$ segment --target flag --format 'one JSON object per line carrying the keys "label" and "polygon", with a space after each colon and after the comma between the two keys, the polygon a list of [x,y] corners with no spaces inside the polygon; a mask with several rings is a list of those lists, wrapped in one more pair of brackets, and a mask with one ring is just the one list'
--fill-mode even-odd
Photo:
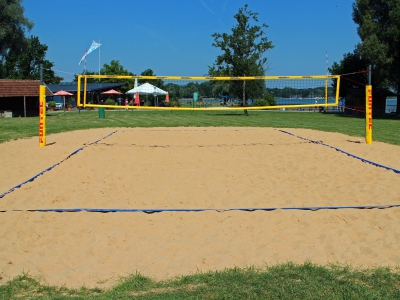
{"label": "flag", "polygon": [[80,61],[79,64],[80,65],[83,60],[86,59],[87,55],[88,55],[95,50],[101,46],[101,44],[94,41],[92,41],[92,43],[90,47],[83,56]]}

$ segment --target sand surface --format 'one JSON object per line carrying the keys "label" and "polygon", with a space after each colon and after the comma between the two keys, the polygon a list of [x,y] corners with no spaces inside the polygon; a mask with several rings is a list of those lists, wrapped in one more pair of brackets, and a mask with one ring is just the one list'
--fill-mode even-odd
{"label": "sand surface", "polygon": [[[272,128],[199,128],[101,129],[54,134],[47,137],[48,146],[40,148],[37,137],[0,144],[0,194],[58,163],[58,166],[0,198],[0,282],[5,282],[24,272],[42,277],[45,282],[54,285],[101,287],[113,285],[118,277],[138,272],[143,275],[158,279],[210,270],[256,265],[260,267],[290,261],[301,263],[307,260],[317,263],[347,263],[357,267],[396,266],[400,265],[400,208],[321,210],[317,211],[285,210],[247,212],[243,211],[223,211],[230,208],[245,208],[327,206],[354,206],[400,204],[400,174],[361,161],[325,146],[307,141]],[[377,142],[369,146],[361,139],[340,134],[300,129],[285,129],[296,135],[322,142],[363,158],[396,169],[400,169],[400,147]],[[84,212],[32,212],[27,210],[49,208],[110,208],[114,209],[211,208],[217,210],[202,212],[166,212],[149,214],[138,212],[104,213]],[[71,153],[82,147],[80,151],[66,159]]]}

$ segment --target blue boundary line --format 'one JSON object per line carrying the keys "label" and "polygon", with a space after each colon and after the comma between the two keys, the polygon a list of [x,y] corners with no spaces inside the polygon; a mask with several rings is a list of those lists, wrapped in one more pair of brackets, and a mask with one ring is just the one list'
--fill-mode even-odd
{"label": "blue boundary line", "polygon": [[132,209],[110,208],[60,208],[38,209],[30,209],[20,210],[16,209],[12,210],[0,210],[1,213],[10,212],[55,212],[59,213],[72,212],[81,212],[104,213],[116,213],[120,212],[131,213],[143,213],[150,214],[154,213],[171,212],[220,212],[245,211],[245,212],[266,211],[266,212],[280,210],[291,211],[295,210],[306,211],[331,210],[346,209],[384,209],[400,207],[400,204],[391,204],[389,205],[381,205],[359,206],[327,206],[305,207],[273,207],[261,208],[263,207],[255,208],[232,208],[222,209],[200,208],[172,208],[150,209]]}
{"label": "blue boundary line", "polygon": [[[349,209],[384,209],[396,207],[400,207],[400,204],[391,204],[389,205],[352,206],[327,206],[305,207],[257,208],[239,208],[217,209],[198,208],[188,209],[170,208],[172,209],[121,209],[99,208],[63,208],[41,209],[15,210],[0,210],[0,212],[7,212],[11,211],[15,212],[19,211],[30,212],[90,212],[104,213],[127,212],[139,212],[151,214],[151,213],[172,212],[199,212],[212,211],[216,212],[237,211],[241,211],[252,212],[256,211],[295,210],[311,211],[326,210]],[[340,149],[321,142],[294,135],[294,134],[280,129],[279,131],[310,142],[328,147],[354,158],[361,160],[363,162],[395,172],[396,174],[400,174],[399,170],[376,163],[362,158]],[[32,181],[39,176],[50,170],[81,150],[90,145],[93,145],[117,132],[116,130],[108,135],[98,140],[76,150],[66,158],[58,163],[50,167],[31,178],[21,184],[14,187],[4,194],[0,195],[0,198],[27,183]]]}
{"label": "blue boundary line", "polygon": [[304,140],[311,142],[315,144],[319,144],[330,148],[347,155],[351,157],[362,161],[362,162],[370,164],[375,166],[378,167],[395,172],[396,174],[400,174],[400,170],[383,165],[363,158],[350,153],[330,145],[326,144],[322,142],[309,139],[299,136],[296,135],[287,131],[281,130],[278,129],[278,131],[285,133]]}
{"label": "blue boundary line", "polygon": [[26,184],[33,181],[40,176],[56,167],[68,159],[72,156],[83,150],[84,148],[97,143],[103,140],[116,133],[118,131],[113,131],[115,132],[112,132],[106,136],[84,146],[76,150],[59,162],[42,171],[34,176],[23,182],[13,187],[7,191],[2,194],[0,194],[0,199],[2,198],[16,189],[21,187]]}

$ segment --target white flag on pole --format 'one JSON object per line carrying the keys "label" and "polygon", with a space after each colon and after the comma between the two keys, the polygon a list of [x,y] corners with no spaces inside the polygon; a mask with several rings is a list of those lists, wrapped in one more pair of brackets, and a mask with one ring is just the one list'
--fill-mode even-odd
{"label": "white flag on pole", "polygon": [[94,41],[92,41],[92,43],[90,47],[83,56],[79,62],[79,66],[83,60],[92,52],[101,46],[101,44]]}

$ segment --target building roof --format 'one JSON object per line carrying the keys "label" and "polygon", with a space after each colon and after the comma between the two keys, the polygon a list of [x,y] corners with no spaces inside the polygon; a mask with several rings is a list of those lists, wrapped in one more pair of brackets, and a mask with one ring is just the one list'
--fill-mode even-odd
{"label": "building roof", "polygon": [[[0,79],[0,97],[11,97],[34,96],[39,96],[39,92],[40,80],[24,80],[4,79]],[[52,94],[50,90],[46,88],[46,96],[51,96]]]}
{"label": "building roof", "polygon": [[[58,91],[63,90],[69,92],[77,92],[77,82],[62,82],[64,83],[56,84],[48,84],[47,87],[54,93]],[[87,83],[87,85],[86,90],[89,92],[93,91],[106,90],[118,87],[125,85],[125,83]],[[83,91],[84,87],[82,83],[81,86],[81,91]]]}

